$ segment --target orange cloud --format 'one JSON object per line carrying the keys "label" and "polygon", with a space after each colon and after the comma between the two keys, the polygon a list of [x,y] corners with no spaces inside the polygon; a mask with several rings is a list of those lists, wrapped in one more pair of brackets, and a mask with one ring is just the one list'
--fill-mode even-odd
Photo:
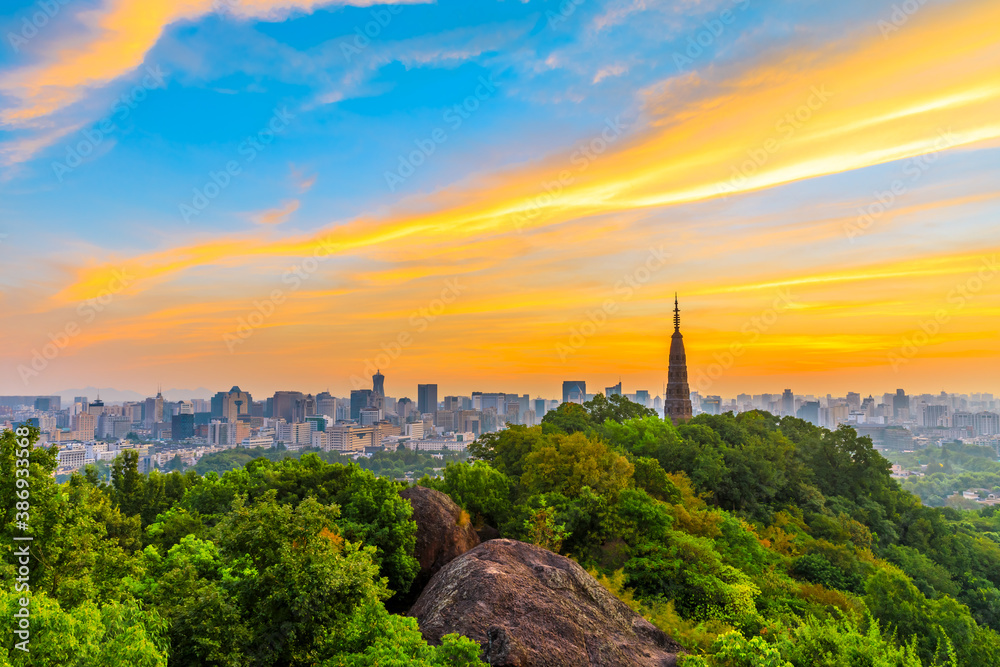
{"label": "orange cloud", "polygon": [[260,224],[275,225],[284,223],[299,208],[300,204],[299,200],[295,199],[284,202],[280,208],[270,209],[262,212],[253,216],[254,221]]}

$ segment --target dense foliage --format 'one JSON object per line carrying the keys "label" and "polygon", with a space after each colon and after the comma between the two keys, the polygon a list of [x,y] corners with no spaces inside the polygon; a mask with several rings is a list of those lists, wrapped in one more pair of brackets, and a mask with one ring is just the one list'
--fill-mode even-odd
{"label": "dense foliage", "polygon": [[[30,451],[32,654],[14,654],[12,626],[0,627],[0,664],[60,665],[381,666],[479,665],[479,645],[454,635],[438,647],[423,642],[414,620],[389,613],[384,604],[407,592],[417,571],[411,506],[399,496],[398,465],[427,473],[419,482],[449,494],[477,524],[575,558],[620,598],[689,648],[686,667],[867,667],[1000,666],[1000,511],[928,507],[890,478],[890,463],[852,429],[824,430],[797,419],[757,412],[697,417],[677,427],[619,396],[549,411],[538,427],[515,426],[482,437],[469,449],[475,460],[437,459],[413,452],[389,452],[363,463],[385,475],[314,452],[262,456],[239,450],[209,459],[200,469],[140,475],[135,453],[122,454],[103,475],[92,468],[60,485],[53,478],[54,450]],[[14,512],[16,455],[12,433],[0,439],[0,490],[4,503],[4,540],[18,533]],[[985,457],[957,446],[921,455],[961,468],[935,474],[989,473]],[[9,589],[0,594],[0,606],[12,615],[19,602]],[[9,551],[0,568],[10,581],[17,567]]]}
{"label": "dense foliage", "polygon": [[924,474],[907,478],[902,484],[903,488],[919,496],[925,505],[941,507],[947,505],[964,508],[975,507],[975,502],[962,499],[961,494],[968,490],[978,490],[982,498],[991,493],[1000,497],[1000,462],[997,450],[991,447],[968,445],[957,442],[906,453],[893,453],[889,455],[893,463],[897,463],[907,470]]}
{"label": "dense foliage", "polygon": [[479,522],[497,526],[503,536],[531,541],[575,558],[629,603],[692,650],[686,664],[718,667],[857,664],[877,666],[1000,665],[1000,513],[928,508],[890,477],[890,463],[849,427],[829,431],[795,418],[780,419],[762,412],[697,417],[677,427],[615,397],[547,412],[540,427],[516,426],[482,438],[470,449],[477,462],[449,465],[440,477],[421,480],[449,494]]}
{"label": "dense foliage", "polygon": [[288,458],[297,459],[305,455],[314,454],[327,463],[355,464],[378,475],[400,479],[407,477],[418,478],[426,474],[434,474],[448,462],[464,460],[465,455],[457,453],[444,453],[438,458],[429,453],[407,450],[378,452],[370,457],[358,457],[356,460],[334,451],[325,452],[317,449],[308,449],[297,451],[237,447],[205,455],[197,463],[193,470],[204,476],[210,472],[222,474],[230,470],[243,467],[253,459],[264,458],[275,462]]}
{"label": "dense foliage", "polygon": [[[0,664],[59,666],[109,666],[356,667],[382,665],[456,666],[479,665],[480,645],[463,637],[449,636],[441,646],[428,646],[413,620],[388,613],[383,603],[395,592],[406,592],[418,569],[413,554],[416,528],[409,504],[398,495],[400,484],[352,465],[328,464],[314,454],[275,462],[259,458],[226,473],[139,474],[135,452],[127,452],[113,462],[108,484],[92,468],[60,485],[51,477],[56,466],[55,451],[31,447],[27,457],[17,457],[14,434],[6,431],[0,440],[0,493],[4,501],[4,542],[24,533],[17,525],[15,472],[19,458],[29,461],[30,547],[30,591],[17,593],[7,587],[0,595],[0,605],[11,619],[23,595],[30,594],[31,628],[30,654],[16,649],[12,623],[0,627]],[[13,581],[17,564],[9,550],[0,567],[5,581]]]}

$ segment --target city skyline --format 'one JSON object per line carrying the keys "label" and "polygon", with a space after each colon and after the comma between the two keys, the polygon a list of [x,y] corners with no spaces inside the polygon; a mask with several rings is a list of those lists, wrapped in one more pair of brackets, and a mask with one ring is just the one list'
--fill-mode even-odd
{"label": "city skyline", "polygon": [[43,26],[31,26],[37,3],[15,0],[0,15],[0,203],[0,258],[3,262],[0,392],[43,393],[92,384],[138,389],[140,385],[277,387],[295,385],[347,387],[373,363],[406,386],[433,381],[458,393],[480,382],[541,393],[567,376],[658,390],[666,380],[670,299],[682,294],[690,385],[719,365],[710,394],[789,388],[842,393],[867,386],[997,392],[999,286],[995,228],[1000,147],[1000,63],[995,36],[1000,6],[987,0],[915,4],[912,12],[860,1],[818,4],[586,2],[564,11],[541,2],[392,2],[297,0],[141,6],[117,0],[64,4]]}

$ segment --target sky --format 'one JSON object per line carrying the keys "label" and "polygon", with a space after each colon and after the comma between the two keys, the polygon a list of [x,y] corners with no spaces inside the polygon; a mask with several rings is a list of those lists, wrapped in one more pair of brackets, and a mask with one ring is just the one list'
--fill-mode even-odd
{"label": "sky", "polygon": [[1000,230],[1000,4],[992,0],[820,1],[706,0],[410,0],[7,0],[0,20],[0,394],[42,394],[85,385],[153,393],[156,386],[347,392],[381,369],[389,396],[415,396],[417,383],[438,383],[440,395],[498,390],[558,397],[562,380],[585,379],[591,391],[615,384],[660,394],[665,380],[674,295],[678,293],[692,390],[729,396],[792,389],[798,393],[1000,392]]}

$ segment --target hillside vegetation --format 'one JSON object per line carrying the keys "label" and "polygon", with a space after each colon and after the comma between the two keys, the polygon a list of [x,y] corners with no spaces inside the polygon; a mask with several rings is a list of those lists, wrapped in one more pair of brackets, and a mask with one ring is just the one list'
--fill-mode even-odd
{"label": "hillside vegetation", "polygon": [[[571,557],[635,609],[687,647],[686,667],[865,667],[1000,666],[1000,514],[927,507],[889,477],[889,463],[849,427],[834,432],[760,412],[697,417],[677,428],[624,399],[599,397],[583,406],[566,404],[546,415],[540,427],[513,426],[473,443],[474,462],[451,461],[440,475],[419,481],[450,495],[477,524]],[[225,472],[138,475],[134,453],[116,459],[107,484],[92,470],[56,485],[54,452],[34,448],[31,453],[32,653],[14,655],[11,626],[0,627],[4,661],[34,665],[186,665],[250,666],[479,665],[479,646],[456,635],[435,648],[424,643],[413,619],[391,613],[395,594],[408,593],[418,567],[413,555],[416,528],[398,483],[351,464],[327,463],[315,454],[276,461],[258,458]],[[15,435],[7,432],[0,443],[5,541],[20,533],[15,527]],[[16,565],[8,549],[2,565],[5,580],[13,581]],[[0,602],[13,615],[18,597],[8,587]]]}

